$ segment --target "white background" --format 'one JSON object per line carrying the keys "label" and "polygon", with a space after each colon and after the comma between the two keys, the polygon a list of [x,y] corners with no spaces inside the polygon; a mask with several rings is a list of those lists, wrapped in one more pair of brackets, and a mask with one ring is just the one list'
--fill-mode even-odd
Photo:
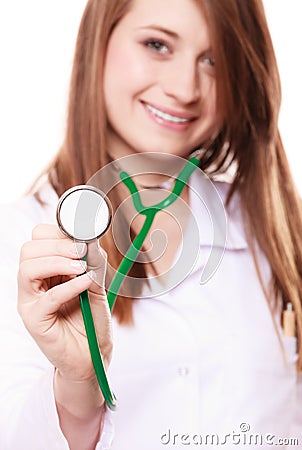
{"label": "white background", "polygon": [[[22,0],[8,1],[0,0],[0,55],[1,59],[0,80],[0,151],[1,157],[0,202],[8,202],[20,195],[29,186],[36,176],[53,157],[61,143],[64,132],[68,87],[74,48],[77,31],[86,0]],[[301,119],[302,89],[302,59],[301,55],[302,29],[301,22],[302,0],[264,0],[265,6],[281,74],[283,98],[280,120],[280,129],[286,148],[292,171],[300,192],[302,193],[302,148],[300,136],[302,125]]]}

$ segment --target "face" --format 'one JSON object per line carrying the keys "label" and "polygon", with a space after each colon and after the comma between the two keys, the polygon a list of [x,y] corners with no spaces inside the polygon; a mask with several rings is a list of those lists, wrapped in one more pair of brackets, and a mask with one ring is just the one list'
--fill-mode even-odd
{"label": "face", "polygon": [[115,27],[108,44],[104,72],[104,86],[105,106],[109,124],[107,134],[107,144],[109,153],[115,158],[139,152],[162,152],[180,156],[188,156],[191,151],[213,137],[219,129],[219,120],[216,108],[216,93],[215,64],[206,20],[194,0],[134,0],[130,10]]}

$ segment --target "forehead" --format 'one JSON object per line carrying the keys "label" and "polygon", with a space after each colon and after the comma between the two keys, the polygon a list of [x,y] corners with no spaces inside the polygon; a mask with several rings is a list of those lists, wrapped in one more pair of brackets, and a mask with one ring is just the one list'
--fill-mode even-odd
{"label": "forehead", "polygon": [[128,13],[124,17],[121,22],[126,26],[134,28],[133,29],[147,27],[154,25],[173,31],[181,37],[192,37],[197,43],[198,40],[209,41],[209,37],[208,26],[201,5],[201,1],[195,0],[133,0]]}

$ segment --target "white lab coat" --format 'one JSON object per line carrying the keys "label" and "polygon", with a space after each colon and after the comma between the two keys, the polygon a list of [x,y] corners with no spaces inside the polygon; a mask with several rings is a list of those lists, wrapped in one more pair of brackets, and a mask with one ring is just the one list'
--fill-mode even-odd
{"label": "white lab coat", "polygon": [[[96,448],[118,450],[149,450],[193,448],[203,445],[207,448],[217,448],[217,442],[226,448],[269,448],[278,444],[278,448],[302,448],[302,431],[301,383],[295,372],[296,352],[296,339],[283,337],[278,313],[273,319],[261,288],[243,230],[238,201],[235,196],[228,214],[227,243],[220,265],[207,283],[200,285],[200,278],[211,248],[212,240],[210,223],[196,196],[191,193],[191,205],[194,216],[199,223],[198,229],[188,227],[187,236],[197,232],[199,244],[184,280],[163,294],[151,295],[158,286],[155,282],[134,305],[134,327],[122,326],[113,321],[114,352],[109,371],[110,383],[118,399],[119,407],[115,413],[107,412],[102,438]],[[25,329],[16,311],[16,277],[20,247],[23,242],[30,239],[32,228],[39,223],[54,223],[57,197],[48,184],[42,189],[42,198],[47,203],[43,207],[30,195],[12,205],[1,207],[1,248],[0,381],[0,450],[66,450],[68,446],[59,426],[52,387],[53,369]],[[259,251],[259,261],[264,283],[268,283],[270,271],[266,260]],[[224,200],[229,185],[218,182],[216,186]],[[198,193],[201,188],[198,178],[193,176],[191,184]],[[298,438],[298,445],[288,446],[285,438]],[[284,346],[285,356],[279,343],[277,330]],[[179,255],[182,260],[185,267],[187,255]],[[223,238],[216,246],[223,247]]]}

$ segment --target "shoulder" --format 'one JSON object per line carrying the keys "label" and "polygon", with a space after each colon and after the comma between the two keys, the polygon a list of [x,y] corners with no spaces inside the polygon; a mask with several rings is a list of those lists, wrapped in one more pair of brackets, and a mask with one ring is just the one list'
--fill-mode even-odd
{"label": "shoulder", "polygon": [[41,188],[39,192],[41,201],[38,200],[35,195],[31,194],[22,197],[9,204],[0,204],[0,214],[1,218],[0,225],[0,243],[1,255],[5,252],[11,252],[15,250],[19,250],[22,244],[31,238],[32,229],[39,223],[54,223],[55,219],[55,211],[57,200],[57,195],[51,186],[46,182]]}

